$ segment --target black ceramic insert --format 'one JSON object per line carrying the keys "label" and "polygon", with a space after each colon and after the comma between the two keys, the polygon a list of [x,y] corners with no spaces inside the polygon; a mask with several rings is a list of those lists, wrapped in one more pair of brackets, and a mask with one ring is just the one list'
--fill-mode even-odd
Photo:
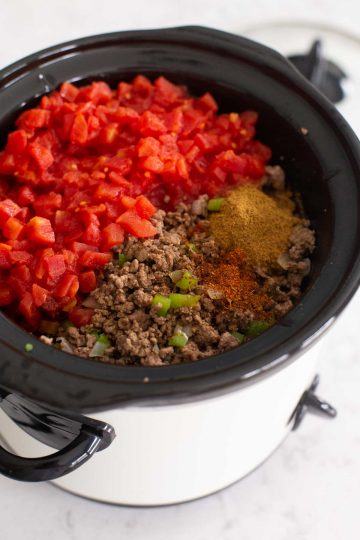
{"label": "black ceramic insert", "polygon": [[[273,148],[273,162],[283,166],[292,185],[302,193],[307,212],[317,233],[317,248],[305,293],[299,305],[278,324],[253,341],[231,351],[194,363],[162,367],[124,367],[107,365],[66,354],[50,347],[30,336],[0,313],[0,383],[5,389],[60,411],[93,411],[112,407],[123,402],[140,401],[153,404],[198,399],[230,390],[273,373],[296,359],[346,305],[358,286],[360,274],[359,256],[360,160],[359,142],[349,126],[332,105],[281,56],[268,48],[240,37],[207,28],[185,27],[170,29],[124,32],[85,38],[51,48],[19,61],[0,73],[0,132],[4,138],[20,109],[34,103],[43,94],[66,80],[82,83],[94,79],[104,79],[111,83],[143,73],[151,77],[163,74],[178,83],[187,84],[193,93],[212,92],[220,103],[221,110],[228,111],[252,108],[260,113],[258,137]],[[31,353],[25,353],[24,345],[30,341],[34,347]],[[302,127],[309,131],[305,136]]]}

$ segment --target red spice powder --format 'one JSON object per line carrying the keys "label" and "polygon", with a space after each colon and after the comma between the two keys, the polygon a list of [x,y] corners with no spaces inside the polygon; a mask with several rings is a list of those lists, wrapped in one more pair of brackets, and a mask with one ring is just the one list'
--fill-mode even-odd
{"label": "red spice powder", "polygon": [[246,310],[250,310],[256,318],[268,320],[271,316],[271,312],[267,310],[273,303],[270,297],[262,291],[260,286],[257,282],[254,273],[248,270],[245,265],[245,260],[244,253],[239,249],[234,250],[223,254],[223,260],[214,262],[204,262],[200,267],[199,272],[203,284],[207,287],[221,293],[228,303],[230,309],[235,308],[240,308]]}

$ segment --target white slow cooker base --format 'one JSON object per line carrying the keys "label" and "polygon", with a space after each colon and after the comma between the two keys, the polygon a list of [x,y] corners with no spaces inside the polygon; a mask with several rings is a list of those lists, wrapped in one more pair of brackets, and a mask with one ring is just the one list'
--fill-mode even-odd
{"label": "white slow cooker base", "polygon": [[[130,406],[90,415],[114,426],[117,436],[109,448],[97,454],[88,462],[75,471],[53,482],[57,486],[75,494],[98,501],[135,506],[153,506],[179,503],[199,498],[218,491],[242,478],[264,461],[280,444],[292,427],[289,420],[304,391],[310,384],[315,373],[319,345],[316,345],[284,369],[241,389],[213,398],[188,403],[154,407]],[[25,434],[0,410],[1,433],[7,445],[18,454],[30,457],[49,454],[55,451]]]}

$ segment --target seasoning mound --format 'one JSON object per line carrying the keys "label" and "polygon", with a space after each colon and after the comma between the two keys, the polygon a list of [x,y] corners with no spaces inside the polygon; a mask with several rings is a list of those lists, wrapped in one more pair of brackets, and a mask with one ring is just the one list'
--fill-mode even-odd
{"label": "seasoning mound", "polygon": [[212,233],[217,243],[226,250],[239,248],[246,254],[246,258],[249,265],[275,265],[279,256],[287,251],[290,237],[295,224],[300,220],[292,214],[291,205],[279,205],[277,201],[253,185],[242,185],[233,190],[225,200],[219,212],[212,215],[210,220]]}

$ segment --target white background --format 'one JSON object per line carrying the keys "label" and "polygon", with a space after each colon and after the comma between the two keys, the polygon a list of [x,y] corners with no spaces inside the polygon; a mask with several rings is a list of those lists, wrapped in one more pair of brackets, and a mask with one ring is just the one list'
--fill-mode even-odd
{"label": "white background", "polygon": [[[80,499],[46,484],[36,485],[21,484],[0,477],[0,540],[86,540],[102,539],[151,540],[356,540],[360,539],[360,382],[359,335],[360,305],[359,293],[335,327],[324,341],[320,367],[321,381],[319,393],[336,406],[340,412],[335,422],[308,415],[297,432],[292,433],[280,449],[253,474],[226,490],[202,500],[178,506],[154,509],[139,509],[108,506]],[[0,0],[0,67],[41,48],[75,37],[116,30],[194,24],[201,24],[238,32],[261,22],[276,20],[300,20],[333,25],[360,35],[360,2],[347,0],[271,0],[127,0],[47,0]]]}

